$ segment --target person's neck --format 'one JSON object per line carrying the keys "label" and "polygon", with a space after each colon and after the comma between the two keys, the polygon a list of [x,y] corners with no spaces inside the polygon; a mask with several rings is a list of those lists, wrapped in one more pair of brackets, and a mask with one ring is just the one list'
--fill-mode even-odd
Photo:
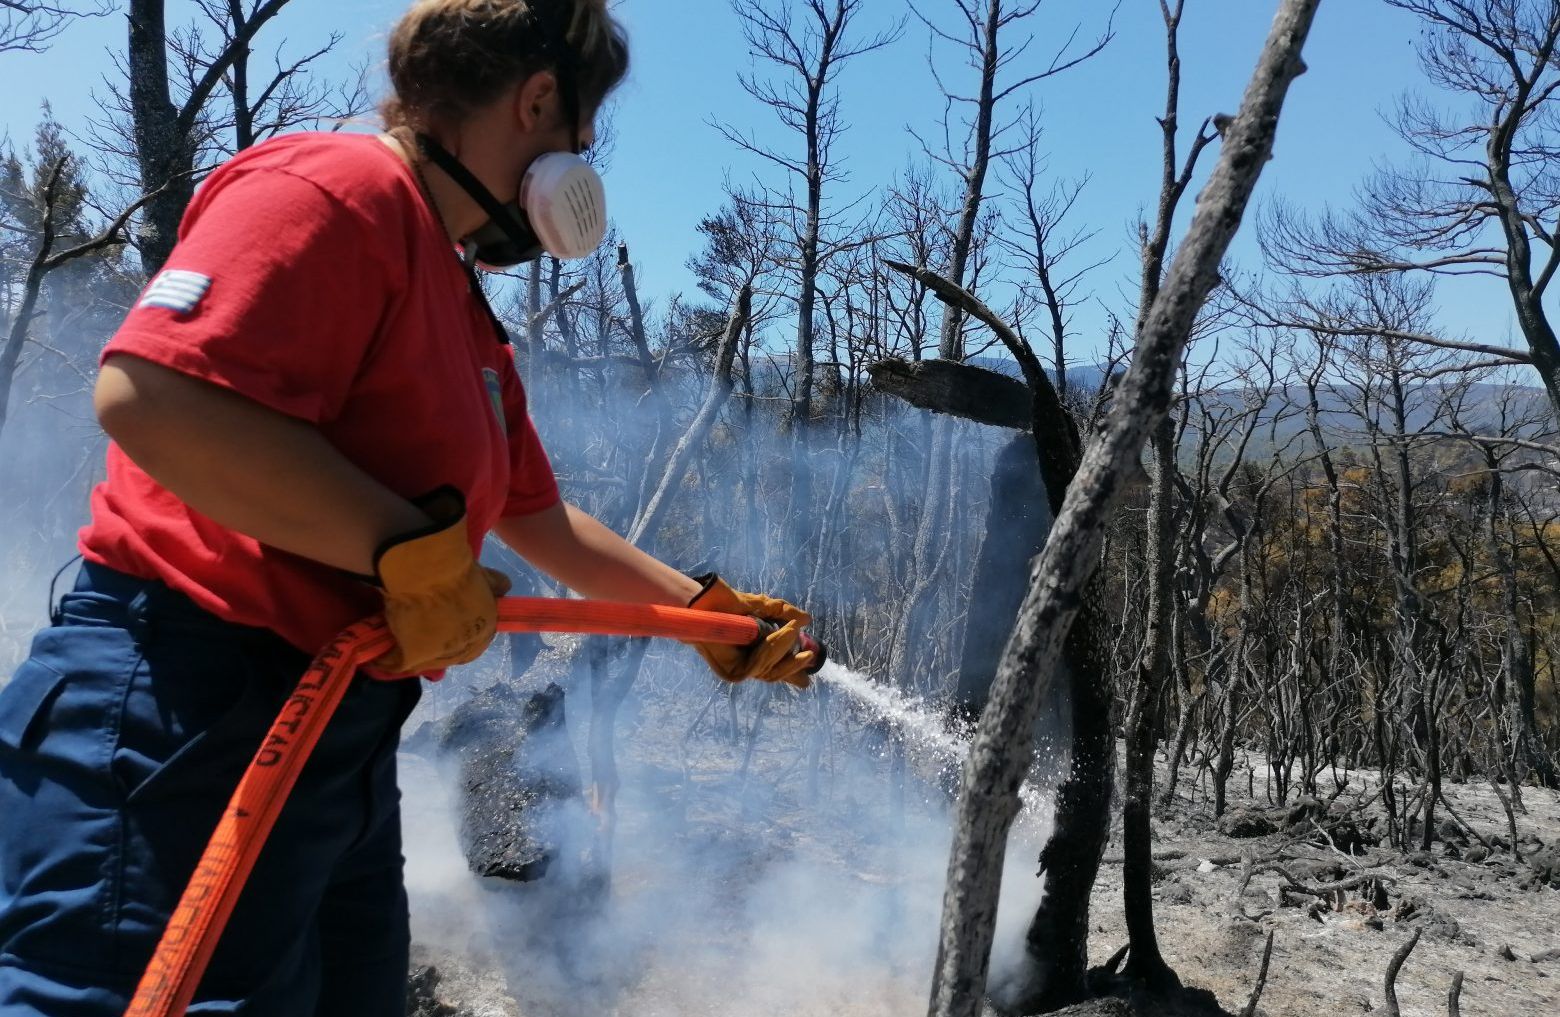
{"label": "person's neck", "polygon": [[447,233],[452,244],[457,244],[474,232],[487,221],[487,215],[473,198],[447,175],[418,152],[413,133],[402,130],[381,135],[381,140],[411,168],[433,210]]}

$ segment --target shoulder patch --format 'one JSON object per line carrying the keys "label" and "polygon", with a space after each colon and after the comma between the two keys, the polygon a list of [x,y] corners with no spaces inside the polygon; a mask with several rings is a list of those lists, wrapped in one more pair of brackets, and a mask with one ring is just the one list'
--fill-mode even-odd
{"label": "shoulder patch", "polygon": [[181,270],[164,270],[157,275],[143,293],[137,305],[138,308],[162,308],[185,314],[192,312],[208,290],[212,281],[210,277],[196,272]]}

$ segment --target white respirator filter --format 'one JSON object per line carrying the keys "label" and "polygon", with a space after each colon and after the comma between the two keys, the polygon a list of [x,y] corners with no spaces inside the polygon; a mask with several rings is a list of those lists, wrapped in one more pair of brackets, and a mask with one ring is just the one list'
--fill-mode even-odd
{"label": "white respirator filter", "polygon": [[560,259],[576,259],[586,257],[598,248],[605,238],[607,222],[605,192],[601,177],[587,161],[575,154],[555,152],[543,155],[534,161],[525,175],[520,189],[519,202],[538,238],[547,252]]}

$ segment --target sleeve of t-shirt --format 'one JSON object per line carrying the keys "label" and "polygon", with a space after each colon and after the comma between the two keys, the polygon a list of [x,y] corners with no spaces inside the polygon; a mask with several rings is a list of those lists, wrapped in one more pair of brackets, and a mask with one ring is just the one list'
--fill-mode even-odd
{"label": "sleeve of t-shirt", "polygon": [[163,269],[153,278],[102,355],[130,354],[231,390],[279,412],[317,424],[337,416],[393,294],[386,263],[363,215],[304,178],[280,169],[252,169],[213,178],[197,196],[180,227],[180,238]]}
{"label": "sleeve of t-shirt", "polygon": [[525,392],[517,374],[512,367],[501,374],[508,431],[511,467],[511,482],[502,515],[508,517],[532,514],[552,507],[561,500],[556,477],[547,454],[529,414]]}

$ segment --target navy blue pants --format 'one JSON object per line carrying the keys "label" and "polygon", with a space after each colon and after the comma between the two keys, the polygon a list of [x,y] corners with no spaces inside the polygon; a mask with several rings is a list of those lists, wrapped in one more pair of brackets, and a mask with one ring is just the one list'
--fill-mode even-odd
{"label": "navy blue pants", "polygon": [[[30,657],[0,693],[0,1017],[120,1017],[228,797],[309,658],[267,631],[224,623],[165,586],[87,564],[73,592],[61,599],[55,625],[37,634]],[[379,682],[357,677],[298,781],[236,906],[189,1013],[281,1017],[400,1017],[404,1014],[409,939],[395,766],[399,727],[420,695],[416,681]]]}

